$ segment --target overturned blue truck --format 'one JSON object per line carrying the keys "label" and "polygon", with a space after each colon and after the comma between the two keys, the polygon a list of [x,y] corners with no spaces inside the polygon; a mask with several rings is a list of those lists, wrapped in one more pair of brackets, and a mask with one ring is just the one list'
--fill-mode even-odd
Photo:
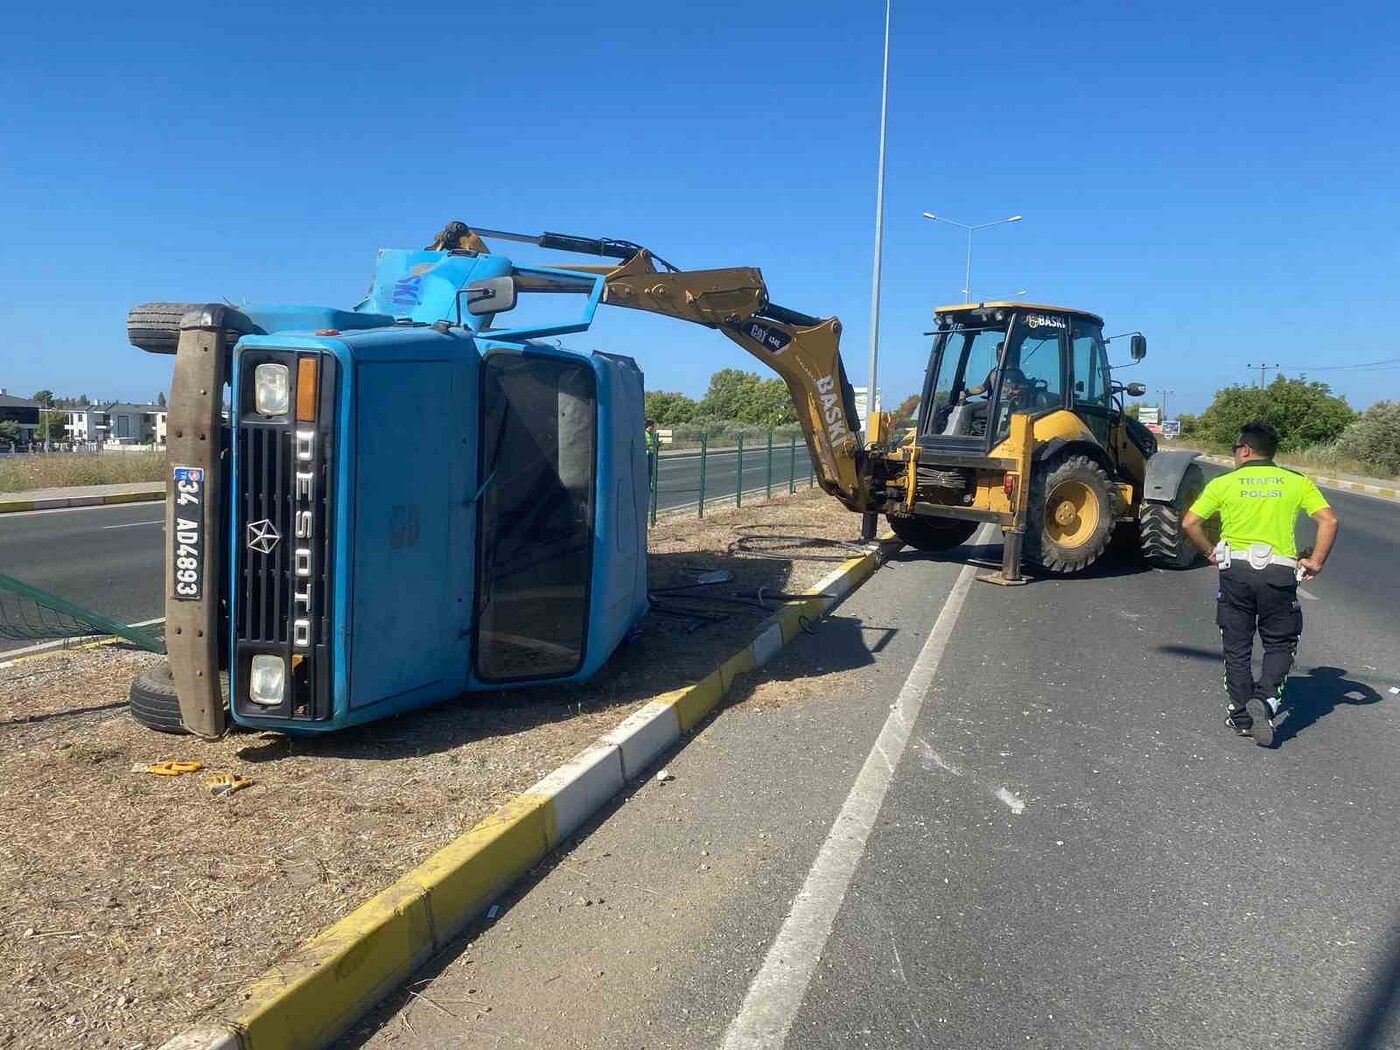
{"label": "overturned blue truck", "polygon": [[[168,418],[166,621],[168,663],[143,673],[132,686],[132,713],[152,728],[218,737],[229,723],[291,732],[325,732],[422,707],[471,691],[586,679],[595,673],[647,610],[646,515],[649,496],[641,371],[631,358],[561,349],[555,338],[587,330],[600,303],[644,309],[716,328],[783,374],[803,413],[818,479],[833,493],[852,488],[855,407],[836,347],[840,324],[773,307],[756,269],[681,272],[633,243],[549,234],[527,237],[452,223],[424,250],[381,250],[369,295],[352,310],[307,306],[150,303],[129,312],[128,337],[141,350],[176,355]],[[525,267],[487,249],[482,234],[620,261],[605,266]]]}

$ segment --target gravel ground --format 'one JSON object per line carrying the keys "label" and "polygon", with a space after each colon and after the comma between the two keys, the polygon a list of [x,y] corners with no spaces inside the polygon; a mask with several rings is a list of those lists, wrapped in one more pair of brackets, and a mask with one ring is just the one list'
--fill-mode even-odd
{"label": "gravel ground", "polygon": [[[619,651],[596,680],[584,685],[471,696],[422,712],[316,740],[237,732],[216,743],[150,733],[127,718],[123,697],[131,677],[157,658],[115,646],[58,653],[0,670],[0,988],[0,1046],[153,1047],[299,942],[332,922],[565,760],[652,696],[693,681],[751,638],[766,613],[756,596],[808,588],[851,554],[860,521],[817,492],[695,519],[665,521],[651,532],[652,587],[662,593],[638,640]],[[166,759],[201,761],[201,772],[166,778],[134,771],[134,766]],[[237,773],[255,783],[231,796],[215,799],[202,780],[216,773]],[[733,572],[731,583],[679,591],[702,570]]]}

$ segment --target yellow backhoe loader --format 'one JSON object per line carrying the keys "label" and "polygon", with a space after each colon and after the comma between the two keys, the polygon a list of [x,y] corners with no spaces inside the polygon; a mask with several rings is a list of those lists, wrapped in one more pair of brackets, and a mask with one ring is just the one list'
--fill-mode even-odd
{"label": "yellow backhoe loader", "polygon": [[[810,316],[773,304],[759,269],[747,268],[683,271],[662,262],[645,249],[616,252],[622,242],[511,234],[452,224],[433,246],[486,250],[482,238],[503,237],[576,252],[609,247],[626,260],[614,267],[560,267],[605,275],[602,303],[655,313],[715,328],[779,374],[789,388],[822,488],[864,518],[864,534],[871,538],[881,513],[899,539],[920,550],[945,551],[964,543],[984,521],[1000,525],[1005,538],[1001,572],[983,578],[1006,584],[1022,582],[1022,561],[1051,574],[1086,570],[1102,555],[1115,533],[1157,566],[1184,568],[1194,563],[1197,554],[1181,530],[1181,518],[1205,483],[1194,452],[1158,450],[1155,435],[1125,413],[1121,395],[1140,396],[1146,388],[1113,380],[1101,318],[1084,310],[1006,301],[939,307],[916,430],[903,442],[894,441],[892,416],[876,412],[864,434],[839,350],[840,320]],[[1127,334],[1132,364],[1147,355],[1144,335]]]}

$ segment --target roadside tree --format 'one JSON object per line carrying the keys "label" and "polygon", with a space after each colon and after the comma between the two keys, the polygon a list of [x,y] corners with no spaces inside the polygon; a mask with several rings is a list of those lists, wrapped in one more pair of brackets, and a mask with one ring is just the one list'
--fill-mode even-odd
{"label": "roadside tree", "polygon": [[646,392],[644,399],[645,418],[657,421],[658,426],[669,427],[690,422],[695,418],[698,404],[691,398],[678,392],[660,391]]}
{"label": "roadside tree", "polygon": [[1204,439],[1224,446],[1233,443],[1241,427],[1250,421],[1261,420],[1271,423],[1279,432],[1281,451],[1296,451],[1317,444],[1336,440],[1357,416],[1344,399],[1333,394],[1326,383],[1279,377],[1266,387],[1232,386],[1217,392],[1211,404],[1200,417],[1198,435]]}

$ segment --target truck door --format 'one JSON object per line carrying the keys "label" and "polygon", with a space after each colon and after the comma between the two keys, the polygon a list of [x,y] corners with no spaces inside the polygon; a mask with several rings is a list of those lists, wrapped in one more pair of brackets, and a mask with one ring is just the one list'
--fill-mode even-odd
{"label": "truck door", "polygon": [[1072,383],[1074,410],[1083,420],[1104,448],[1112,454],[1110,438],[1111,424],[1110,418],[1111,406],[1110,390],[1106,354],[1100,327],[1087,319],[1075,318],[1072,322]]}

